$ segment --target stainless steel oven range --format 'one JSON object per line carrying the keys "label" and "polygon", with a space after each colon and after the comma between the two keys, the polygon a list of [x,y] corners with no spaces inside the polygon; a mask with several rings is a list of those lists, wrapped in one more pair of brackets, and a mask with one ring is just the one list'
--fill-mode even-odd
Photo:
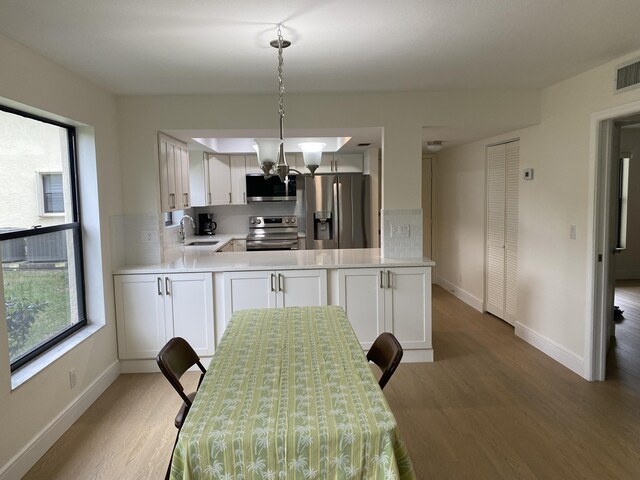
{"label": "stainless steel oven range", "polygon": [[248,251],[253,250],[296,250],[298,247],[298,235],[297,218],[294,216],[270,216],[266,217],[260,216],[251,216],[249,219],[249,233],[246,238],[246,247]]}

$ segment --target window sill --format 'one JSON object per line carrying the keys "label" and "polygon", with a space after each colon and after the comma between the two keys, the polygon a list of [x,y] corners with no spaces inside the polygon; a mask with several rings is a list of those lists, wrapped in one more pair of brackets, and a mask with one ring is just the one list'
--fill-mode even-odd
{"label": "window sill", "polygon": [[50,365],[105,326],[104,324],[89,324],[35,359],[11,374],[11,390],[13,391],[39,373],[44,370]]}

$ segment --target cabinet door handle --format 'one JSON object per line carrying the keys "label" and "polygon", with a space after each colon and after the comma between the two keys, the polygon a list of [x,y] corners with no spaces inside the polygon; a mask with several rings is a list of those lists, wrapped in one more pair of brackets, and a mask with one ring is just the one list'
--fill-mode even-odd
{"label": "cabinet door handle", "polygon": [[383,282],[384,274],[382,270],[378,273],[380,273],[380,279],[379,288],[384,288]]}
{"label": "cabinet door handle", "polygon": [[229,202],[231,205],[232,201],[232,195],[230,191],[229,193]]}
{"label": "cabinet door handle", "polygon": [[246,192],[243,192],[243,203],[246,203]]}
{"label": "cabinet door handle", "polygon": [[165,291],[166,295],[171,295],[170,286],[170,281],[168,277],[165,277]]}
{"label": "cabinet door handle", "polygon": [[283,276],[282,274],[278,274],[278,291],[282,292],[284,291],[284,287]]}
{"label": "cabinet door handle", "polygon": [[209,200],[209,204],[213,203],[212,202],[211,192],[208,193]]}
{"label": "cabinet door handle", "polygon": [[189,195],[188,193],[184,193],[184,202],[185,202],[184,206],[187,207],[189,206]]}
{"label": "cabinet door handle", "polygon": [[157,279],[157,287],[158,295],[161,296],[162,296],[162,280],[159,276]]}
{"label": "cabinet door handle", "polygon": [[392,277],[391,276],[391,271],[389,270],[387,270],[387,288],[392,288],[392,284],[391,281]]}
{"label": "cabinet door handle", "polygon": [[272,292],[275,292],[275,288],[274,284],[275,278],[275,274],[271,273],[273,274],[270,274],[270,287]]}

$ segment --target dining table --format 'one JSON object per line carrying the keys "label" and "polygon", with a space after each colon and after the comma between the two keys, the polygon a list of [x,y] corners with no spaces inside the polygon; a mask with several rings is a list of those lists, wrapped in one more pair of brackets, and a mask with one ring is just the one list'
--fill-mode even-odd
{"label": "dining table", "polygon": [[234,312],[212,359],[179,435],[174,451],[170,474],[171,479],[305,480],[322,479],[415,479],[412,464],[395,419],[343,309],[338,306],[249,309]]}

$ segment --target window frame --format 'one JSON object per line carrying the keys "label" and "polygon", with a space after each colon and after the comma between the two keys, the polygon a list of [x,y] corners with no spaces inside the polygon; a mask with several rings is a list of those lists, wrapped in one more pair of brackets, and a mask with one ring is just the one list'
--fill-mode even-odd
{"label": "window frame", "polygon": [[[78,321],[16,359],[9,365],[12,373],[27,364],[87,325],[85,290],[85,279],[79,192],[78,167],[76,136],[76,130],[74,126],[55,120],[37,115],[0,104],[0,110],[5,112],[52,125],[65,129],[67,133],[69,172],[69,181],[71,205],[71,222],[50,226],[19,230],[0,234],[0,241],[23,238],[61,231],[72,230],[73,251],[75,270],[75,278]],[[46,214],[46,216],[61,215],[57,213]],[[44,204],[40,201],[39,203],[44,211]],[[39,181],[43,178],[38,174]],[[68,295],[74,295],[71,290]],[[66,215],[67,211],[61,214]]]}

